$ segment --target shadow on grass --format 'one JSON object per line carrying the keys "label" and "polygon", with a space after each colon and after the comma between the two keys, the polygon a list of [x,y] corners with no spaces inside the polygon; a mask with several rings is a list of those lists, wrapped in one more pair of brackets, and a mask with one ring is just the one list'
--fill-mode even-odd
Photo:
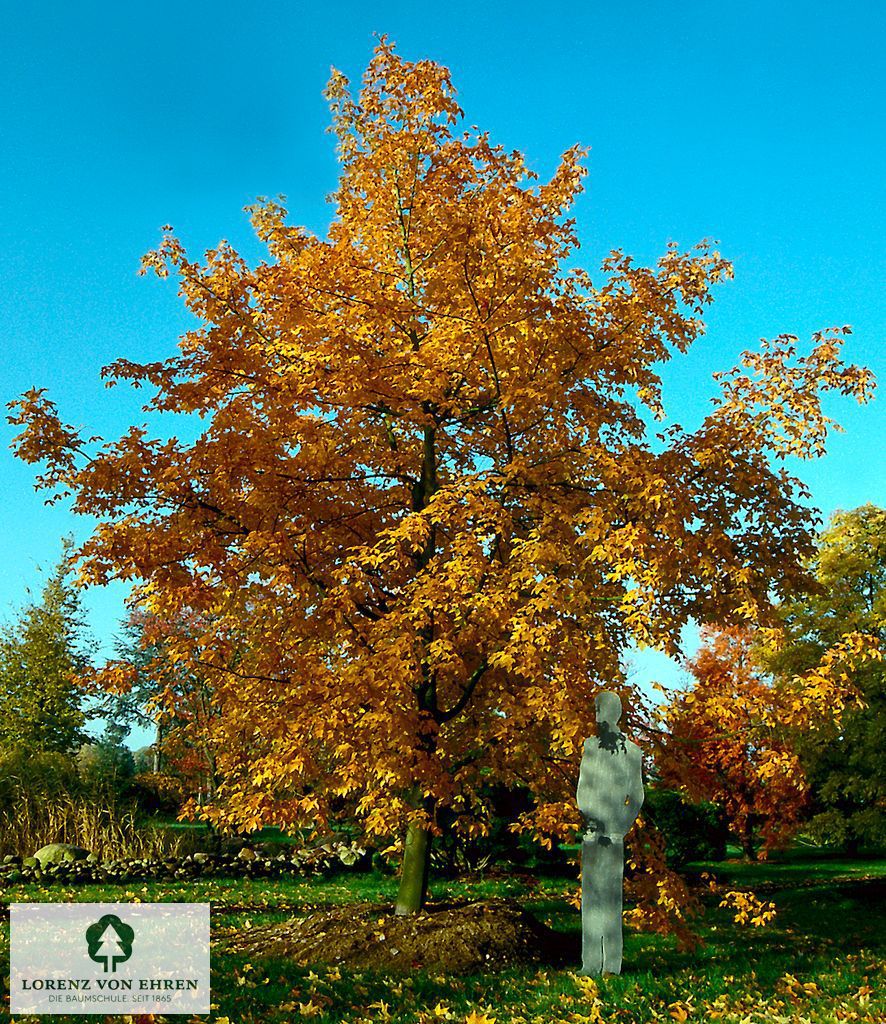
{"label": "shadow on grass", "polygon": [[[678,951],[673,940],[657,936],[627,932],[625,938],[624,975],[656,975],[660,973],[712,969],[726,975],[741,975],[755,970],[757,977],[774,979],[796,971],[813,970],[843,954],[863,948],[880,957],[886,956],[886,879],[831,884],[822,881],[818,887],[803,890],[789,889],[769,894],[779,911],[775,925],[764,929],[749,927],[737,928],[728,912],[711,907],[701,928],[703,944],[694,950]],[[581,962],[580,918],[576,912],[574,925],[564,928],[562,906],[551,900],[531,907],[537,915],[553,914],[557,920],[556,936],[543,949],[543,965],[555,969],[574,967]]]}

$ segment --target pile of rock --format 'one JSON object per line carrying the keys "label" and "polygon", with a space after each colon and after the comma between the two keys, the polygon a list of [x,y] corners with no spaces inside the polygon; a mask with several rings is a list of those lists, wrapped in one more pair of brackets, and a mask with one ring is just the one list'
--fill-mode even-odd
{"label": "pile of rock", "polygon": [[352,843],[327,843],[317,847],[300,849],[273,844],[253,847],[245,845],[237,851],[216,853],[199,852],[179,857],[132,859],[102,859],[82,848],[66,844],[49,844],[30,857],[5,856],[0,863],[0,880],[8,883],[39,882],[43,884],[104,883],[125,883],[146,880],[183,880],[210,877],[269,877],[329,875],[345,867],[361,867],[366,859],[366,850]]}

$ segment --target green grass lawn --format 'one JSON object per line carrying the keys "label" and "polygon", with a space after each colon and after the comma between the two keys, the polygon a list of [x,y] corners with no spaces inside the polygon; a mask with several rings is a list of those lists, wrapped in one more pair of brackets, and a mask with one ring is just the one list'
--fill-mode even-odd
{"label": "green grass lawn", "polygon": [[[764,928],[740,927],[713,902],[701,932],[705,944],[694,952],[678,952],[672,940],[626,931],[624,974],[594,983],[567,969],[515,969],[501,974],[452,978],[421,972],[407,978],[318,966],[302,967],[279,959],[235,956],[221,952],[218,943],[226,930],[309,913],[316,907],[360,900],[393,902],[396,880],[379,874],[349,875],[326,880],[216,879],[175,883],[152,882],[121,887],[94,885],[72,887],[10,886],[0,893],[3,903],[27,901],[211,901],[213,908],[213,1013],[203,1020],[247,1024],[280,1024],[291,1021],[420,1024],[442,1021],[541,1024],[598,1022],[709,1021],[745,1024],[857,1021],[881,1024],[886,1018],[886,915],[882,901],[886,887],[886,860],[797,859],[754,865],[731,863],[692,866],[712,870],[731,885],[763,885],[779,912],[774,924]],[[515,896],[559,930],[579,932],[579,916],[565,900],[575,889],[576,878],[520,878],[436,882],[434,898]],[[0,959],[8,957],[8,922],[0,931]],[[80,1021],[81,1017],[55,1016],[55,1022]]]}

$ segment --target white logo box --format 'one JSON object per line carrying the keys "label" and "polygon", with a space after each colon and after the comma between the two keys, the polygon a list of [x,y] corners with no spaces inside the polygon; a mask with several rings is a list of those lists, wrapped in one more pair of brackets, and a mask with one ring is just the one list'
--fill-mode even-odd
{"label": "white logo box", "polygon": [[10,1011],[14,1014],[205,1014],[210,1012],[210,904],[184,903],[15,903],[10,905]]}

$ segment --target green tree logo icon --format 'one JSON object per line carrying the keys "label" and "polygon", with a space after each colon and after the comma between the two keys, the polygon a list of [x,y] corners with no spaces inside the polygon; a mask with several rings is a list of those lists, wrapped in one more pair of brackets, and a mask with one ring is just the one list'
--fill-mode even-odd
{"label": "green tree logo icon", "polygon": [[135,933],[132,927],[122,921],[115,915],[109,914],[103,916],[86,930],[85,935],[90,959],[98,963],[103,963],[105,972],[115,972],[118,964],[127,961],[132,953],[132,945]]}

